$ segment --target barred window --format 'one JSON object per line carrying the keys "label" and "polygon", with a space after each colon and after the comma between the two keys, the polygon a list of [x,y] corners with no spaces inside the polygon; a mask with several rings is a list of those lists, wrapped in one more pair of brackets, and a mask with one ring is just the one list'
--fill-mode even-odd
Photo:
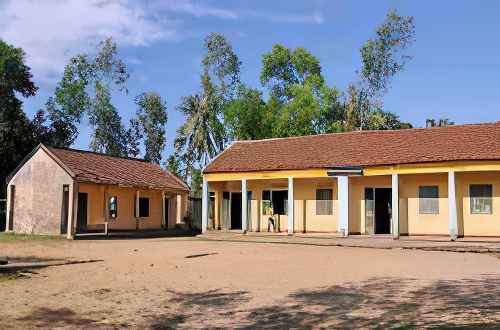
{"label": "barred window", "polygon": [[471,214],[492,214],[492,204],[493,200],[492,195],[492,185],[469,185],[470,199],[470,210]]}
{"label": "barred window", "polygon": [[439,214],[439,203],[438,186],[419,186],[419,214]]}
{"label": "barred window", "polygon": [[316,215],[333,215],[333,190],[331,189],[317,189],[316,192]]}

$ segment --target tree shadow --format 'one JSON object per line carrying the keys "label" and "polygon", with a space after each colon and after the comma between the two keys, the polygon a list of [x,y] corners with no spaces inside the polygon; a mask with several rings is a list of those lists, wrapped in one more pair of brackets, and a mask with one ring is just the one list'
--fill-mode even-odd
{"label": "tree shadow", "polygon": [[195,237],[200,232],[187,229],[171,229],[167,230],[163,229],[159,229],[149,230],[145,229],[143,230],[110,230],[108,235],[100,234],[91,234],[75,235],[73,240],[132,240],[141,239],[162,238]]}
{"label": "tree shadow", "polygon": [[42,328],[51,328],[73,326],[84,327],[88,328],[94,325],[97,327],[96,321],[92,319],[79,316],[72,310],[68,308],[52,309],[42,307],[33,310],[31,313],[23,317],[15,319],[25,327]]}
{"label": "tree shadow", "polygon": [[153,318],[153,329],[198,328],[212,329],[227,328],[250,329],[260,328],[269,329],[311,329],[315,328],[334,329],[356,328],[379,329],[500,329],[500,278],[485,278],[478,280],[439,281],[425,285],[418,281],[398,278],[375,278],[358,284],[338,285],[317,290],[303,291],[292,294],[278,304],[258,308],[246,309],[244,303],[250,300],[248,292],[221,293],[218,290],[192,294],[176,294],[167,302],[172,308],[169,313]]}

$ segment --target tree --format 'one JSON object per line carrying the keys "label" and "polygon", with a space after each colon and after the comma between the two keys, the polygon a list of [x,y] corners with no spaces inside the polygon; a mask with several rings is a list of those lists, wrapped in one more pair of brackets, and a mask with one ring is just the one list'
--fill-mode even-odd
{"label": "tree", "polygon": [[146,93],[144,92],[135,97],[135,104],[139,107],[136,113],[137,119],[133,119],[131,122],[131,127],[138,127],[140,134],[145,137],[145,155],[144,159],[153,163],[158,164],[160,163],[162,157],[162,153],[166,146],[165,127],[168,118],[167,111],[166,102],[163,102],[160,95],[155,92]]}
{"label": "tree", "polygon": [[230,42],[219,32],[212,32],[205,40],[205,51],[201,65],[204,71],[200,74],[200,92],[182,98],[182,103],[175,109],[187,116],[187,121],[177,131],[177,135],[174,141],[177,157],[185,163],[186,172],[189,176],[196,165],[203,166],[213,157],[222,151],[228,138],[222,119],[223,108],[232,100],[240,82],[241,63],[233,51]]}
{"label": "tree", "polygon": [[414,43],[415,27],[413,23],[413,16],[405,17],[397,15],[397,10],[395,9],[387,15],[385,22],[380,25],[375,31],[376,39],[369,38],[366,44],[360,48],[361,58],[363,65],[362,69],[358,72],[359,79],[355,86],[357,91],[356,98],[354,102],[356,111],[358,111],[361,122],[361,129],[363,129],[368,112],[376,108],[378,102],[388,91],[390,87],[390,78],[400,71],[403,71],[407,60],[412,57],[404,54],[399,56],[400,52],[406,49]]}
{"label": "tree", "polygon": [[453,121],[450,119],[446,119],[440,118],[437,122],[433,119],[426,119],[426,127],[438,127],[445,126],[454,125],[454,121]]}
{"label": "tree", "polygon": [[205,38],[205,52],[201,63],[204,74],[208,75],[215,86],[219,89],[223,99],[228,101],[233,98],[238,89],[241,82],[240,77],[242,63],[234,52],[231,44],[227,39],[227,37],[218,32],[211,32],[211,34]]}
{"label": "tree", "polygon": [[321,75],[321,71],[320,60],[314,56],[303,47],[299,47],[292,51],[291,49],[280,44],[275,44],[271,52],[264,54],[262,58],[263,67],[259,79],[262,86],[267,86],[269,90],[270,95],[284,102],[288,101],[291,96],[290,91],[291,86],[298,84],[302,84],[305,79],[311,75]]}
{"label": "tree", "polygon": [[291,97],[291,101],[284,104],[283,110],[280,115],[276,117],[275,136],[283,137],[320,134],[337,131],[338,125],[342,123],[344,118],[344,107],[340,101],[341,91],[336,88],[332,88],[328,87],[322,76],[315,75],[311,75],[304,80],[302,84],[296,84],[290,87],[289,94]]}
{"label": "tree", "polygon": [[3,188],[1,192],[1,197],[5,197],[5,180],[7,175],[11,173],[27,154],[36,146],[37,142],[34,135],[34,129],[33,125],[22,109],[22,101],[18,99],[16,93],[26,98],[34,96],[38,89],[32,80],[31,68],[26,65],[26,54],[21,48],[17,48],[12,45],[8,44],[0,37],[0,142],[0,178]]}
{"label": "tree", "polygon": [[273,131],[273,125],[274,117],[270,109],[266,108],[266,104],[263,98],[263,92],[253,88],[248,88],[242,84],[238,93],[238,97],[225,106],[223,110],[223,119],[233,140],[257,140],[272,137]]}
{"label": "tree", "polygon": [[127,132],[116,109],[111,103],[111,95],[108,87],[96,80],[94,88],[95,95],[93,100],[89,117],[89,122],[93,129],[93,139],[89,146],[91,150],[96,152],[105,153],[112,156],[119,156],[123,157],[129,155],[129,144]]}
{"label": "tree", "polygon": [[[73,144],[76,138],[77,132],[76,126],[69,122],[67,122],[63,119],[56,119],[54,122],[47,119],[45,110],[39,108],[32,122],[35,132],[35,139],[44,145],[59,148],[66,148]],[[50,99],[46,106],[48,108],[51,106]]]}
{"label": "tree", "polygon": [[[92,117],[94,130],[98,129],[98,125],[105,124],[105,119],[97,119],[96,115],[106,113],[101,111],[95,111],[99,101],[108,102],[99,107],[104,108],[110,105],[109,97],[103,97],[103,90],[111,91],[114,87],[129,94],[124,82],[131,76],[127,73],[126,66],[121,59],[117,59],[117,46],[110,37],[96,45],[97,54],[80,54],[70,59],[69,63],[65,68],[63,75],[54,92],[54,98],[50,98],[47,103],[46,108],[50,121],[60,123],[67,127],[74,127],[81,122],[82,117],[86,114]],[[99,142],[95,141],[92,147],[101,150],[103,141]],[[102,127],[101,132],[94,131],[94,135],[104,137],[102,131],[106,129]],[[67,141],[72,143],[79,133],[75,128],[73,141]],[[109,141],[104,144],[114,145],[114,141]],[[134,152],[134,148],[129,149]],[[112,148],[108,150],[116,150]]]}
{"label": "tree", "polygon": [[216,93],[216,89],[208,76],[202,74],[200,84],[202,91],[193,95],[182,98],[181,104],[175,108],[188,117],[187,120],[177,131],[177,135],[174,141],[174,146],[180,156],[186,155],[184,159],[191,162],[193,167],[195,162],[203,166],[213,157],[222,151],[226,137],[224,126],[219,117],[222,106],[222,96]]}

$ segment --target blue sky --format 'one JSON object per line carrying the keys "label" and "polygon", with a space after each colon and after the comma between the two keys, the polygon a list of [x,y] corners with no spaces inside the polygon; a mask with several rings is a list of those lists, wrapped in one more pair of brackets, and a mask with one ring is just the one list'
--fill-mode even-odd
{"label": "blue sky", "polygon": [[[343,90],[356,78],[355,70],[360,68],[359,49],[392,9],[397,8],[400,15],[415,17],[416,43],[406,52],[414,58],[408,62],[405,72],[398,73],[392,80],[392,88],[384,99],[384,109],[398,113],[401,118],[417,127],[425,126],[425,118],[452,118],[456,124],[499,121],[500,97],[497,91],[500,84],[500,67],[498,63],[500,51],[500,1],[461,0],[417,1],[390,0],[370,1],[330,1],[324,0],[254,1],[134,1],[120,0],[112,1],[56,0],[50,1],[0,0],[0,37],[17,47],[22,47],[29,55],[27,63],[31,66],[35,83],[41,88],[35,97],[25,100],[24,109],[31,118],[51,95],[70,57],[79,53],[92,51],[94,45],[108,36],[112,36],[118,44],[118,54],[128,66],[131,76],[127,84],[129,95],[119,92],[113,93],[113,102],[118,109],[126,125],[135,112],[134,96],[144,91],[158,91],[167,103],[169,118],[167,125],[167,147],[164,154],[164,160],[173,150],[172,145],[176,130],[185,120],[174,108],[180,103],[181,97],[198,91],[198,75],[205,37],[212,31],[220,31],[228,37],[243,64],[242,80],[249,86],[263,89],[258,82],[262,54],[271,50],[274,44],[279,43],[292,48],[303,46],[320,59],[327,83]],[[91,131],[88,126],[82,126],[74,148],[88,149]]]}

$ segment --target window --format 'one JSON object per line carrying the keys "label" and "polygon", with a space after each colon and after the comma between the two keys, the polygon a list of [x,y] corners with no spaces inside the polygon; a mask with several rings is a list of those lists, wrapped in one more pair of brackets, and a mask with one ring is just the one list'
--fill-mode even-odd
{"label": "window", "polygon": [[470,193],[470,210],[471,214],[492,214],[492,185],[469,185]]}
{"label": "window", "polygon": [[114,219],[118,218],[117,217],[117,197],[115,196],[113,196],[109,198],[109,218]]}
{"label": "window", "polygon": [[272,206],[273,214],[287,215],[288,195],[288,190],[282,190],[272,191],[266,190],[262,192],[263,208],[263,215],[269,214],[269,210]]}
{"label": "window", "polygon": [[317,189],[316,192],[316,215],[333,215],[333,190],[331,189]]}
{"label": "window", "polygon": [[139,217],[149,217],[149,198],[139,197]]}
{"label": "window", "polygon": [[419,214],[439,214],[439,205],[438,186],[419,186]]}

